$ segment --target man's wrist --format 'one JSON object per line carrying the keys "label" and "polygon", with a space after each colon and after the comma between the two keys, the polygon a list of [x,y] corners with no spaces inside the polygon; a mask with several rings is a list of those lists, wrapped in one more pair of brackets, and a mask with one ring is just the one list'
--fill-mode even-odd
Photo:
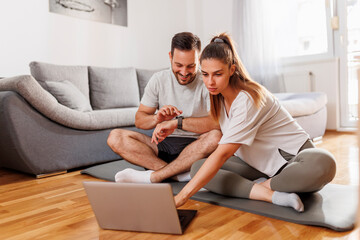
{"label": "man's wrist", "polygon": [[177,121],[177,127],[178,129],[182,129],[183,127],[183,121],[184,117],[182,116],[178,116],[176,117]]}

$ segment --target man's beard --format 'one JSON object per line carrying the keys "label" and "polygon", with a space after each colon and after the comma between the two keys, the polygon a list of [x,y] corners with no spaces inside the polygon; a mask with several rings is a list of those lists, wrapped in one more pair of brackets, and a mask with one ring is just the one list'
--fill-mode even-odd
{"label": "man's beard", "polygon": [[[177,73],[173,71],[174,75],[175,75],[176,79],[180,85],[185,85],[189,84],[194,81],[194,80],[196,77],[196,73],[192,74],[190,73],[186,75],[186,77],[190,77],[190,80],[189,80],[185,83],[182,82],[182,80],[180,80],[180,73]],[[183,76],[182,74],[181,76]]]}

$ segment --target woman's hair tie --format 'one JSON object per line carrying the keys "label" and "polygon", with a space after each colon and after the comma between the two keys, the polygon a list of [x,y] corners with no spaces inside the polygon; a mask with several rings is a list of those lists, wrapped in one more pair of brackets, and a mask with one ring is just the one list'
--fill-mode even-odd
{"label": "woman's hair tie", "polygon": [[218,37],[214,39],[214,42],[217,43],[225,43],[224,40]]}

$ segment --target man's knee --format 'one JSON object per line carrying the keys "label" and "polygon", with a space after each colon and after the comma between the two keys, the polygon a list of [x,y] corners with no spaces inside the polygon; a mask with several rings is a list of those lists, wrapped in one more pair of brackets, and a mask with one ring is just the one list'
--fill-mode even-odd
{"label": "man's knee", "polygon": [[215,150],[218,145],[218,143],[220,140],[222,136],[222,134],[220,130],[212,130],[204,134],[202,134],[199,138],[199,140],[202,141],[202,146],[204,146],[205,152],[210,152],[210,153]]}
{"label": "man's knee", "polygon": [[118,148],[117,146],[122,145],[123,145],[122,143],[124,140],[125,134],[126,136],[126,131],[121,129],[115,129],[111,131],[107,139],[107,143],[110,148],[114,150]]}
{"label": "man's knee", "polygon": [[114,149],[113,148],[118,138],[117,136],[118,134],[118,129],[114,129],[113,131],[112,129],[108,136],[107,140],[107,144],[110,148]]}
{"label": "man's knee", "polygon": [[222,132],[219,130],[216,129],[209,131],[207,134],[206,138],[211,142],[213,142],[218,143],[220,140],[222,136]]}

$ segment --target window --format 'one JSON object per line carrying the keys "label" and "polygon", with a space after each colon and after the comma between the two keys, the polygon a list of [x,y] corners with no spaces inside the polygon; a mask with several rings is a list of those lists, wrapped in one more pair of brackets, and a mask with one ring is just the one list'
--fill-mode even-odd
{"label": "window", "polygon": [[[287,9],[287,11],[279,14],[276,20],[281,28],[280,27],[279,38],[280,43],[279,52],[279,57],[296,57],[308,55],[325,54],[332,51],[328,40],[332,40],[331,31],[328,26],[327,21],[327,15],[330,10],[327,5],[329,1],[319,0],[293,0],[291,1],[283,1],[279,2],[282,6],[277,6],[277,8],[283,9]],[[285,8],[283,4],[287,5]]]}
{"label": "window", "polygon": [[323,0],[299,0],[297,10],[297,28],[296,35],[298,44],[297,51],[294,55],[307,55],[323,53],[327,52],[328,48],[327,41],[327,33],[326,20],[325,5]]}

